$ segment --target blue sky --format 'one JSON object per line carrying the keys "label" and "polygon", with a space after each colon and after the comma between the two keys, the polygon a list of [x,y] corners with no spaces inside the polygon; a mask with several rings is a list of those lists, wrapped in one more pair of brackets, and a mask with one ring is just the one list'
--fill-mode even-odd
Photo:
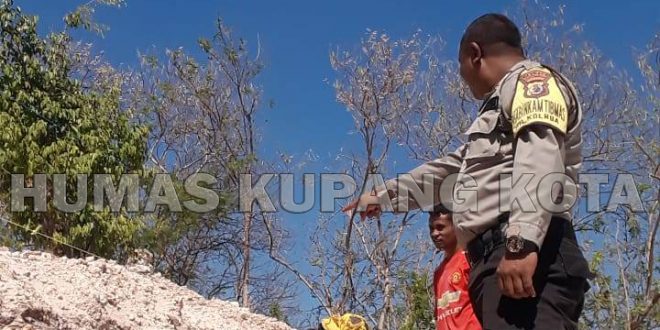
{"label": "blue sky", "polygon": [[[137,52],[182,47],[195,55],[198,37],[213,35],[215,19],[221,16],[237,36],[243,36],[253,47],[259,39],[265,68],[259,80],[267,100],[273,99],[276,107],[263,110],[258,123],[263,131],[262,152],[271,158],[278,150],[299,156],[311,148],[325,160],[342,147],[360,151],[353,136],[347,135],[353,124],[349,114],[335,100],[334,91],[327,79],[334,80],[329,61],[329,51],[338,47],[355,48],[368,28],[384,31],[396,38],[408,36],[419,28],[426,33],[443,36],[451,57],[464,28],[472,19],[487,12],[500,12],[520,6],[519,1],[430,1],[355,0],[319,1],[288,0],[280,1],[238,1],[128,0],[124,9],[100,8],[96,16],[97,20],[111,27],[103,39],[88,33],[79,34],[84,39],[94,42],[96,49],[103,52],[108,60],[116,66],[137,66]],[[631,72],[636,70],[632,55],[635,48],[642,48],[660,28],[660,0],[621,1],[585,1],[568,2],[565,9],[567,25],[584,22],[584,35],[617,64]],[[40,31],[59,30],[63,26],[62,17],[84,1],[56,1],[16,0],[26,12],[40,16]],[[544,1],[551,8],[567,1]],[[292,226],[292,233],[307,235],[297,226]],[[289,221],[306,218],[310,215],[289,216]],[[301,257],[304,252],[294,251],[293,257]]]}
{"label": "blue sky", "polygon": [[[114,65],[136,66],[138,51],[182,47],[192,52],[197,49],[196,39],[201,36],[210,36],[214,31],[215,18],[222,17],[234,31],[254,45],[259,37],[266,67],[261,79],[266,98],[275,100],[275,108],[264,111],[261,118],[265,141],[264,146],[271,150],[284,150],[298,155],[311,147],[321,155],[351,144],[346,132],[351,126],[350,116],[334,100],[333,88],[324,80],[333,75],[328,59],[328,52],[338,46],[345,48],[355,47],[367,28],[383,30],[395,37],[408,36],[418,28],[429,34],[440,34],[446,41],[451,55],[464,28],[472,19],[486,12],[507,10],[519,5],[518,1],[368,1],[237,1],[186,1],[178,0],[128,1],[124,9],[101,8],[96,16],[99,21],[111,27],[103,40],[84,33],[83,38],[93,41]],[[651,0],[627,1],[624,8],[620,1],[575,1],[566,7],[567,22],[585,22],[585,35],[617,63],[633,70],[632,48],[643,46],[660,27],[660,2]],[[25,11],[39,15],[43,31],[62,28],[62,16],[83,1],[39,1],[22,0],[16,1]],[[563,2],[548,1],[547,6],[554,7]],[[295,129],[291,129],[292,120],[296,122]]]}

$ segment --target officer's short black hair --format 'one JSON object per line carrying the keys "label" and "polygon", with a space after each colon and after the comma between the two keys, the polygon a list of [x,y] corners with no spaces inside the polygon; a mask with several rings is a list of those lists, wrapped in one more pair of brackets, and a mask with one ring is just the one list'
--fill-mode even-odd
{"label": "officer's short black hair", "polygon": [[477,43],[480,47],[485,48],[493,45],[502,44],[512,48],[518,50],[522,53],[522,45],[520,32],[516,25],[505,15],[494,13],[490,13],[481,16],[474,20],[466,29],[461,39],[460,46],[461,50],[471,42]]}

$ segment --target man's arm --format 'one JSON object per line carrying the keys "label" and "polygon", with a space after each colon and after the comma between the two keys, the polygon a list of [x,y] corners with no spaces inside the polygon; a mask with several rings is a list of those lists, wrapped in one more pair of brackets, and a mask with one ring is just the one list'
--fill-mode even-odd
{"label": "man's arm", "polygon": [[[527,128],[518,135],[512,177],[512,182],[526,182],[530,178],[524,189],[512,189],[511,194],[510,216],[507,231],[507,237],[511,235],[519,235],[525,239],[533,242],[539,248],[541,247],[551,219],[552,213],[541,205],[541,199],[547,207],[553,200],[553,196],[558,196],[559,192],[558,186],[547,180],[544,184],[540,184],[543,178],[552,173],[564,174],[564,135],[547,126],[535,125]],[[528,201],[534,210],[524,209],[520,201]]]}
{"label": "man's arm", "polygon": [[[352,212],[357,207],[362,218],[366,217],[377,216],[381,213],[382,205],[387,205],[388,201],[392,205],[408,205],[408,210],[428,206],[440,204],[439,188],[446,177],[451,174],[458,173],[461,168],[465,145],[461,145],[458,149],[444,157],[427,162],[407,173],[408,175],[386,181],[383,185],[374,188],[375,192],[367,192],[343,207],[342,211],[347,212]],[[407,196],[400,194],[401,190],[405,189],[409,192],[415,189],[424,190],[424,177],[433,179],[433,198],[432,205],[421,205],[410,196],[410,192]],[[395,207],[394,211],[404,211],[398,210]]]}
{"label": "man's arm", "polygon": [[[419,208],[432,207],[442,202],[451,203],[451,201],[441,201],[440,196],[440,187],[443,181],[448,175],[458,173],[462,164],[465,145],[461,145],[459,148],[445,156],[425,163],[405,174],[393,179],[386,181],[384,186],[376,187],[377,196],[381,202],[389,198],[391,203],[394,207],[394,211],[406,211]],[[410,192],[416,190],[425,190],[425,180],[432,180],[433,185],[432,200],[420,201],[416,201],[413,197]],[[403,210],[398,210],[397,205],[405,206]],[[407,194],[400,193],[403,189],[407,190]]]}
{"label": "man's arm", "polygon": [[[562,179],[561,175],[565,174],[566,164],[565,136],[571,123],[575,123],[578,110],[577,100],[573,95],[570,88],[564,84],[564,80],[556,78],[548,68],[535,68],[522,73],[519,79],[511,107],[511,117],[515,140],[514,161],[512,172],[512,183],[525,183],[525,189],[512,189],[511,194],[510,215],[507,236],[518,235],[532,242],[540,249],[544,240],[553,212],[549,207],[553,206],[554,202],[565,197],[562,190],[566,183],[561,180],[561,185],[554,185],[554,179]],[[525,92],[525,76],[537,80],[545,75],[546,79],[542,89],[537,87],[540,96],[531,96]],[[526,200],[527,205],[523,205]]]}
{"label": "man's arm", "polygon": [[[506,234],[507,238],[517,236],[533,243],[540,251],[553,213],[542,206],[551,206],[555,198],[562,198],[560,189],[556,189],[551,179],[540,184],[548,174],[565,174],[565,151],[564,138],[568,129],[569,115],[575,115],[576,104],[569,103],[573,99],[567,97],[561,89],[551,71],[546,68],[540,67],[527,70],[519,75],[510,110],[511,120],[515,142],[514,161],[512,172],[512,188],[510,194],[510,215]],[[538,262],[538,252],[526,249],[520,253],[512,253],[506,252],[497,269],[498,283],[503,295],[515,298],[535,297],[536,294],[532,278]]]}
{"label": "man's arm", "polygon": [[[533,125],[528,127],[518,135],[512,177],[513,184],[525,176],[532,176],[523,189],[511,189],[511,205],[509,223],[507,228],[506,237],[517,235],[535,244],[539,251],[541,247],[551,219],[552,214],[541,206],[540,200],[551,201],[553,184],[538,184],[549,173],[563,173],[563,135],[552,128],[541,125]],[[538,252],[527,252],[523,255],[511,256],[507,252],[497,269],[499,285],[504,295],[517,299],[536,296],[532,278],[538,262]],[[522,205],[516,201],[516,197],[534,207],[532,211],[523,209]]]}

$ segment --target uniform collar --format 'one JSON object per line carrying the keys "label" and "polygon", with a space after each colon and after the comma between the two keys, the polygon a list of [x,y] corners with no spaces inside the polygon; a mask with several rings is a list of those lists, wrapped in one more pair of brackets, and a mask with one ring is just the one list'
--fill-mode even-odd
{"label": "uniform collar", "polygon": [[533,66],[534,62],[529,59],[523,59],[512,66],[507,72],[493,87],[492,91],[488,93],[481,105],[478,113],[480,114],[485,111],[494,109],[498,107],[499,103],[499,99],[500,89],[503,84],[511,75],[513,73],[523,68]]}

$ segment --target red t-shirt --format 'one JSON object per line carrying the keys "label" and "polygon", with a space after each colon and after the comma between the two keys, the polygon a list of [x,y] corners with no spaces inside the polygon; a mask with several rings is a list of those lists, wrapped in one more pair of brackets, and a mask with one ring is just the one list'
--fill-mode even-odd
{"label": "red t-shirt", "polygon": [[435,308],[436,330],[443,330],[448,329],[453,330],[465,329],[466,330],[480,330],[482,328],[473,310],[468,293],[468,278],[470,267],[464,251],[459,250],[452,256],[448,259],[445,259],[437,268],[434,273],[433,283],[435,296]]}

